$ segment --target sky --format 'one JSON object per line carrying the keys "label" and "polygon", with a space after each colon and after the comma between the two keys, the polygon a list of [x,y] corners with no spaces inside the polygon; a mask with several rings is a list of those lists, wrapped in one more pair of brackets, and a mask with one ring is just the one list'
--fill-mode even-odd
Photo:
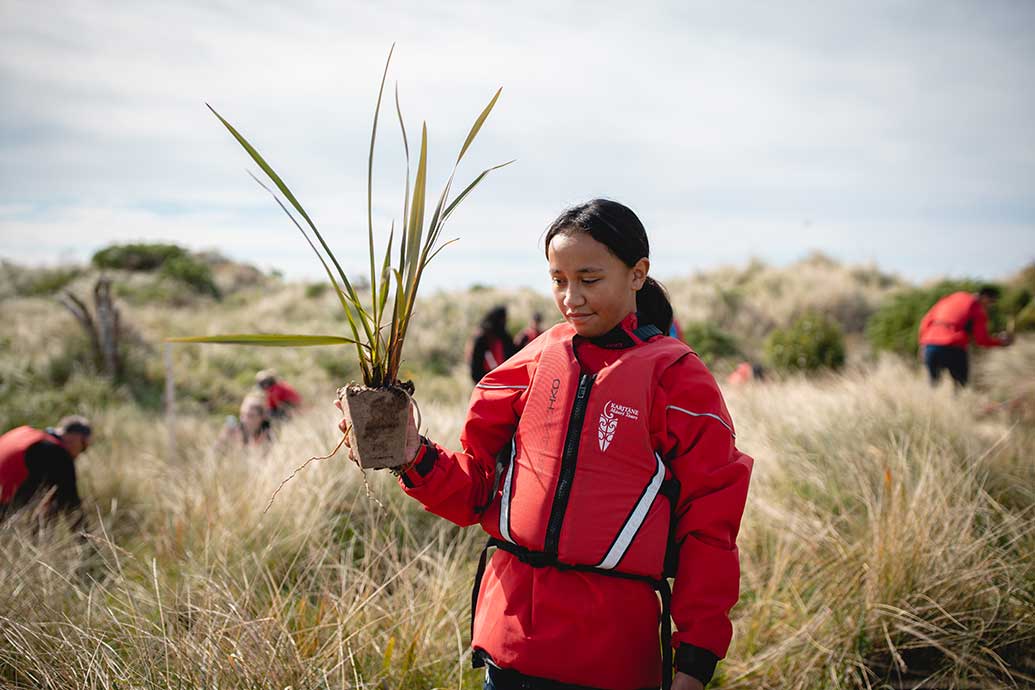
{"label": "sky", "polygon": [[[651,236],[653,274],[665,279],[756,258],[782,266],[817,250],[849,263],[868,263],[917,281],[945,275],[999,279],[1035,260],[1035,5],[1024,0],[880,2],[409,2],[63,2],[0,0],[0,258],[36,265],[80,261],[113,242],[169,241],[222,254],[301,279],[320,278],[320,263],[273,201],[246,173],[256,167],[205,106],[210,103],[257,147],[299,198],[350,275],[364,272],[367,260],[367,152],[378,85],[390,46],[389,94],[397,87],[412,154],[423,122],[428,124],[430,187],[437,196],[472,122],[499,86],[504,92],[456,175],[462,186],[484,167],[514,159],[515,163],[490,175],[451,217],[443,237],[460,237],[429,268],[424,282],[444,289],[475,284],[547,288],[542,242],[545,227],[566,206],[604,195],[634,208]],[[375,231],[382,246],[391,223],[401,217],[405,160],[392,96],[387,97],[378,134],[373,195]]]}

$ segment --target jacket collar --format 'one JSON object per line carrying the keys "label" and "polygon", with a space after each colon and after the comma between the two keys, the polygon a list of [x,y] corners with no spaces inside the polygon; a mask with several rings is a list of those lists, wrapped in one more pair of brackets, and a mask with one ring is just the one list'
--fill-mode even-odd
{"label": "jacket collar", "polygon": [[576,338],[605,349],[629,349],[642,341],[635,336],[634,332],[638,325],[638,316],[636,312],[630,312],[620,323],[607,333],[591,338],[583,338],[576,336]]}

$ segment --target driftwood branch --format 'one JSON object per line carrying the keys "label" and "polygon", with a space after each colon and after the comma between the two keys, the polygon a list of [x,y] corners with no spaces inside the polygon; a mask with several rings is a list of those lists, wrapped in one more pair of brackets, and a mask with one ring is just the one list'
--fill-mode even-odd
{"label": "driftwood branch", "polygon": [[121,373],[121,360],[118,349],[119,341],[119,313],[112,300],[110,279],[102,276],[94,286],[95,313],[98,339],[105,373],[110,377],[115,378]]}
{"label": "driftwood branch", "polygon": [[105,375],[114,380],[122,373],[122,362],[119,350],[121,335],[121,321],[119,312],[112,299],[110,279],[102,276],[94,286],[94,307],[93,314],[84,302],[72,292],[66,290],[58,301],[70,312],[86,333],[90,342],[95,364],[102,369]]}
{"label": "driftwood branch", "polygon": [[97,365],[101,365],[101,349],[94,321],[86,305],[74,294],[66,290],[58,302],[71,313],[86,333],[90,341],[92,354]]}

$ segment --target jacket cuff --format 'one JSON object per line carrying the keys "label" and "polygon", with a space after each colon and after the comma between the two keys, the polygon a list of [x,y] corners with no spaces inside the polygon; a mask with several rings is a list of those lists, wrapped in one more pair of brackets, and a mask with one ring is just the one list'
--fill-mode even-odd
{"label": "jacket cuff", "polygon": [[400,474],[400,479],[406,488],[412,488],[430,473],[439,455],[438,451],[434,444],[421,435],[420,439],[421,443],[413,462],[409,469]]}
{"label": "jacket cuff", "polygon": [[705,686],[710,682],[714,674],[719,657],[707,649],[684,643],[676,649],[675,658],[675,664],[676,670],[696,678]]}

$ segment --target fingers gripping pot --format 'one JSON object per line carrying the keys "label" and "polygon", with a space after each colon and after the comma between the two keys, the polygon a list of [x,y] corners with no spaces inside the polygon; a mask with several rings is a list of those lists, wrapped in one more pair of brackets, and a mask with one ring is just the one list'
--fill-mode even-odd
{"label": "fingers gripping pot", "polygon": [[409,381],[382,388],[371,388],[353,383],[338,390],[338,396],[348,424],[348,442],[362,469],[394,468],[405,464],[407,430],[410,418],[410,407],[413,385]]}

